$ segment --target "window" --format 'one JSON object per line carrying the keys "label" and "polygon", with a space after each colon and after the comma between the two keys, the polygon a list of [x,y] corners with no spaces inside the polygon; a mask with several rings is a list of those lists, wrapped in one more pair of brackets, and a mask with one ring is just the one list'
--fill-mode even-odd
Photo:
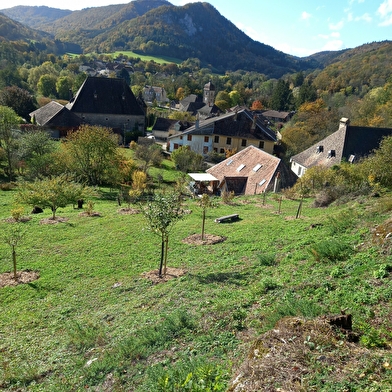
{"label": "window", "polygon": [[203,149],[203,154],[206,155],[207,155],[209,150],[208,151],[208,146],[204,146]]}
{"label": "window", "polygon": [[225,152],[224,148],[221,148],[220,151],[221,154],[224,154]]}
{"label": "window", "polygon": [[253,169],[254,172],[256,172],[263,166],[261,164],[257,164]]}
{"label": "window", "polygon": [[227,145],[231,145],[232,140],[231,137],[228,137],[226,143]]}
{"label": "window", "polygon": [[246,147],[247,143],[247,140],[246,139],[242,139],[241,144],[242,147]]}
{"label": "window", "polygon": [[207,143],[209,142],[209,137],[207,136],[204,137],[204,142]]}
{"label": "window", "polygon": [[187,135],[187,139],[188,141],[192,141],[192,135]]}
{"label": "window", "polygon": [[316,153],[318,153],[318,154],[322,152],[323,152],[323,147],[324,146],[320,145],[316,148]]}
{"label": "window", "polygon": [[227,166],[231,165],[231,164],[233,161],[231,158],[226,164]]}
{"label": "window", "polygon": [[245,166],[245,164],[241,164],[237,169],[237,172],[240,172]]}
{"label": "window", "polygon": [[329,149],[327,158],[332,158],[336,156],[335,150],[330,150]]}
{"label": "window", "polygon": [[213,151],[216,153],[218,153],[218,149],[217,148],[213,148]]}
{"label": "window", "polygon": [[262,149],[264,148],[264,141],[260,141],[259,144],[259,148]]}
{"label": "window", "polygon": [[179,148],[179,145],[176,143],[174,143],[173,148],[175,150]]}
{"label": "window", "polygon": [[219,143],[219,136],[215,136],[214,139],[214,143]]}

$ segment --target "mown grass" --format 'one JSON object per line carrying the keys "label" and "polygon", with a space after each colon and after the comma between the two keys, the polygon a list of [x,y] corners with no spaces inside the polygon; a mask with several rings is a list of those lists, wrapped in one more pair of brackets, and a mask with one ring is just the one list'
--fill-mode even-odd
{"label": "mown grass", "polygon": [[[94,209],[101,217],[80,216],[80,211],[71,207],[60,209],[56,215],[69,218],[68,222],[43,226],[39,220],[50,215],[50,211],[31,216],[31,221],[21,223],[28,233],[18,248],[18,270],[38,270],[41,278],[29,284],[0,288],[0,389],[26,391],[73,391],[90,390],[136,391],[217,390],[226,390],[231,375],[246,356],[249,342],[273,327],[281,317],[299,315],[309,318],[345,310],[353,315],[354,330],[362,336],[359,344],[369,348],[369,359],[374,348],[382,349],[384,362],[392,362],[390,347],[392,336],[392,289],[390,267],[392,263],[387,238],[381,244],[373,242],[373,229],[388,219],[389,212],[379,206],[388,203],[390,196],[321,209],[311,208],[312,200],[304,201],[300,217],[296,219],[299,201],[283,200],[280,207],[276,198],[268,195],[265,202],[260,196],[236,198],[230,205],[220,203],[218,208],[207,210],[206,233],[228,237],[225,242],[213,245],[196,246],[183,243],[182,239],[201,231],[201,211],[193,199],[184,200],[185,207],[193,212],[175,226],[169,241],[168,266],[187,269],[187,274],[177,279],[154,285],[141,275],[159,267],[160,238],[147,230],[142,214],[119,215],[115,192],[102,188],[94,201]],[[315,373],[307,379],[313,390],[339,390],[340,386],[326,376],[321,379],[316,371],[320,364],[315,364]],[[15,191],[0,191],[0,227],[11,224],[3,220],[9,217]],[[11,270],[11,255],[8,245],[0,243],[0,273]],[[239,212],[240,221],[216,225],[213,218]],[[348,379],[349,390],[365,390],[367,378]],[[177,179],[170,170],[155,169],[168,185]],[[383,388],[392,386],[391,379],[386,379]]]}

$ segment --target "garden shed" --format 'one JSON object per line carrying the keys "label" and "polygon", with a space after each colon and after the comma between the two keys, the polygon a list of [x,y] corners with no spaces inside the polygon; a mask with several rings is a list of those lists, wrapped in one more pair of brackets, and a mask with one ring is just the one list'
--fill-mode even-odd
{"label": "garden shed", "polygon": [[210,173],[187,173],[190,178],[190,189],[194,195],[199,195],[204,193],[211,194],[215,194],[218,192],[219,180]]}

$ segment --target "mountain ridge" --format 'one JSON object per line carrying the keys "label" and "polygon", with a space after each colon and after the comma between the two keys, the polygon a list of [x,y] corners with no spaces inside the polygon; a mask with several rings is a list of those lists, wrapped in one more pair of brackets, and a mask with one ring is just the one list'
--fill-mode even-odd
{"label": "mountain ridge", "polygon": [[254,40],[248,36],[222,15],[210,4],[206,2],[189,3],[184,6],[175,6],[166,0],[134,0],[129,3],[87,8],[77,11],[63,10],[42,6],[38,7],[18,6],[0,11],[9,18],[20,23],[21,32],[24,26],[32,26],[42,32],[24,32],[26,39],[40,35],[48,39],[50,34],[55,41],[70,42],[80,45],[84,52],[106,53],[131,50],[137,53],[149,55],[163,55],[184,60],[191,58],[198,58],[203,66],[212,68],[220,72],[242,70],[259,72],[271,78],[279,78],[286,74],[301,71],[311,71],[324,68],[329,65],[348,58],[354,53],[371,50],[378,47],[382,43],[364,44],[357,48],[320,52],[301,58],[284,53],[270,46]]}

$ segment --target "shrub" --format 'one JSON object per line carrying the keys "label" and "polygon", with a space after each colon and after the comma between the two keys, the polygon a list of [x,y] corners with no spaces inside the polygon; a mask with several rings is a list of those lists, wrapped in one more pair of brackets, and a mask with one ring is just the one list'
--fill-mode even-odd
{"label": "shrub", "polygon": [[225,204],[229,204],[231,203],[235,196],[235,195],[233,191],[229,192],[225,190],[221,193],[222,200]]}
{"label": "shrub", "polygon": [[16,206],[15,208],[11,209],[11,214],[12,218],[16,221],[20,221],[21,218],[23,214],[24,210],[25,209],[21,206]]}
{"label": "shrub", "polygon": [[257,255],[258,263],[259,265],[264,266],[271,266],[276,265],[276,257],[275,253],[261,253]]}
{"label": "shrub", "polygon": [[348,244],[340,240],[336,239],[327,239],[314,244],[309,250],[309,252],[314,258],[317,262],[340,261],[345,260],[353,251],[352,247]]}

